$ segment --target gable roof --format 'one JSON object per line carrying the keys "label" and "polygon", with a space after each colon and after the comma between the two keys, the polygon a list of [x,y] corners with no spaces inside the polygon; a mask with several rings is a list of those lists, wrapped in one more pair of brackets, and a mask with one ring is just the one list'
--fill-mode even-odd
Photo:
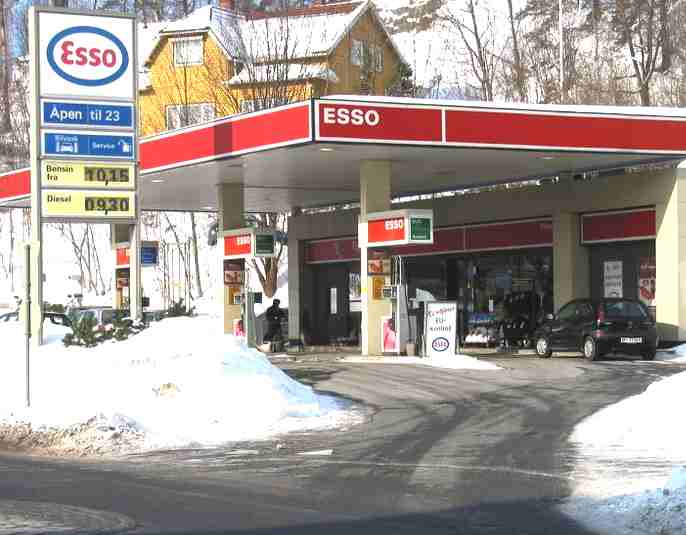
{"label": "gable roof", "polygon": [[256,18],[249,18],[219,7],[205,6],[192,12],[188,17],[164,24],[157,30],[157,39],[149,46],[140,48],[140,66],[148,64],[164,37],[179,36],[187,34],[209,33],[231,59],[255,62],[286,58],[290,60],[330,55],[341,42],[349,31],[366,13],[370,13],[384,33],[401,61],[405,60],[379,17],[371,0],[334,4],[337,9],[329,10],[305,11],[285,16],[272,16]]}

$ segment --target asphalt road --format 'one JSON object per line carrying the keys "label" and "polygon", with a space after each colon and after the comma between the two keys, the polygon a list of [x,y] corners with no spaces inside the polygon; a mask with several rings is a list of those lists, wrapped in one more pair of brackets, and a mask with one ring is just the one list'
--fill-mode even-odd
{"label": "asphalt road", "polygon": [[318,388],[358,401],[368,412],[368,422],[347,430],[284,436],[269,442],[233,444],[224,448],[152,452],[115,461],[81,461],[35,458],[14,454],[0,454],[0,533],[43,533],[80,527],[82,532],[168,533],[321,534],[355,533],[384,534],[585,534],[590,533],[556,511],[555,505],[572,491],[576,451],[566,440],[576,422],[606,405],[640,392],[654,380],[685,370],[686,366],[628,361],[589,363],[577,358],[539,359],[524,357],[492,360],[506,369],[502,371],[457,371],[405,365],[318,363],[289,363],[281,365],[289,374]]}

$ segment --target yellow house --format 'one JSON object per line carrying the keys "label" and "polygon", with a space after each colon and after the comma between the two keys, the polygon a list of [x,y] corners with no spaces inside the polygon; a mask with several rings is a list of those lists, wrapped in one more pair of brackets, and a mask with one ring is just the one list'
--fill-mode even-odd
{"label": "yellow house", "polygon": [[141,135],[148,135],[233,114],[330,94],[387,94],[399,80],[404,62],[371,1],[321,4],[280,14],[248,15],[222,7],[206,6],[175,22],[147,26],[139,29],[139,47],[141,54],[141,66],[139,94]]}

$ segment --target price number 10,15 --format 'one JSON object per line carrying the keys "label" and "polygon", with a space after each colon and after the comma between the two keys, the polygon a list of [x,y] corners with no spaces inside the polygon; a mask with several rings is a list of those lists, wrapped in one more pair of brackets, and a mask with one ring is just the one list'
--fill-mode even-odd
{"label": "price number 10,15", "polygon": [[109,212],[129,212],[130,206],[130,199],[123,197],[85,197],[84,206],[86,212],[102,212],[106,214]]}
{"label": "price number 10,15", "polygon": [[130,180],[130,169],[123,167],[84,167],[85,179],[88,182],[102,182],[107,183],[111,182],[128,183]]}

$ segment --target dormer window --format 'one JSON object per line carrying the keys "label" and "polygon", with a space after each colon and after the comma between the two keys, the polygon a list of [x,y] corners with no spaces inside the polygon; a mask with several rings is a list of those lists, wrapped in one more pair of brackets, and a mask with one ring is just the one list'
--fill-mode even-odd
{"label": "dormer window", "polygon": [[199,65],[203,64],[203,38],[199,36],[200,37],[178,38],[173,40],[173,48],[174,66],[180,66]]}

